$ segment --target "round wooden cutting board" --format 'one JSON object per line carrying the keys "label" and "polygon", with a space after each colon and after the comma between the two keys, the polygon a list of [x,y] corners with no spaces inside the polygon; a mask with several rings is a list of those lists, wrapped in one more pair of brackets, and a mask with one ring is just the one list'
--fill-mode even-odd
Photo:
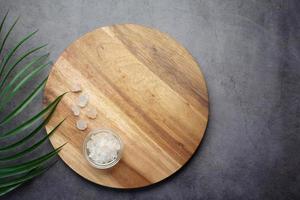
{"label": "round wooden cutting board", "polygon": [[[136,188],[150,185],[166,178],[174,173],[188,161],[196,150],[204,134],[208,119],[208,99],[207,90],[204,78],[196,62],[186,49],[169,36],[156,30],[133,24],[125,24],[100,28],[86,34],[74,42],[63,52],[54,65],[45,89],[45,104],[51,102],[59,95],[71,89],[74,84],[80,83],[83,89],[82,93],[89,94],[89,101],[88,106],[82,109],[79,117],[73,116],[70,107],[75,104],[80,94],[71,92],[65,95],[58,107],[56,112],[46,127],[47,133],[68,115],[68,118],[50,139],[55,148],[67,142],[59,154],[63,161],[79,175],[95,183],[105,186],[116,188]],[[82,146],[85,136],[92,130],[98,128],[109,128],[116,132],[124,142],[124,150],[122,159],[116,166],[108,170],[101,170],[91,167],[85,159],[83,153]],[[98,110],[98,117],[93,120],[86,118],[86,111],[90,105]],[[80,117],[88,122],[88,130],[81,131],[76,128],[76,122]]]}

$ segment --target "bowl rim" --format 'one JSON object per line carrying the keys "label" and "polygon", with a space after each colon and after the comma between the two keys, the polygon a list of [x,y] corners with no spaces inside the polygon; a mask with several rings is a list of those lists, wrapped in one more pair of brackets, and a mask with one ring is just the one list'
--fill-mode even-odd
{"label": "bowl rim", "polygon": [[[120,160],[122,156],[124,145],[122,140],[120,136],[110,129],[104,128],[98,128],[90,131],[85,137],[83,144],[83,150],[84,156],[85,158],[92,167],[99,169],[108,169],[114,167]],[[117,158],[108,163],[104,164],[100,164],[100,165],[93,162],[89,157],[87,151],[87,146],[86,148],[87,143],[92,135],[102,133],[108,133],[113,135],[119,141],[120,145],[120,150],[118,151]]]}

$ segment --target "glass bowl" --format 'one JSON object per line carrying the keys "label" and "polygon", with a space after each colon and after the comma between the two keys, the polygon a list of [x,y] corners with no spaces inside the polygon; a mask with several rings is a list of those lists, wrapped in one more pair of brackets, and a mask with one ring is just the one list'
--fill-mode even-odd
{"label": "glass bowl", "polygon": [[[90,132],[86,137],[83,144],[83,149],[84,155],[89,164],[94,167],[98,169],[106,169],[111,168],[117,164],[120,160],[121,159],[124,146],[122,141],[120,137],[115,133],[112,131],[108,129],[98,129]],[[110,134],[116,138],[119,142],[120,146],[120,150],[118,150],[117,155],[117,157],[113,160],[107,163],[101,164],[97,163],[90,158],[89,155],[89,151],[87,148],[87,142],[92,139],[90,138],[94,135],[96,135],[97,134]]]}

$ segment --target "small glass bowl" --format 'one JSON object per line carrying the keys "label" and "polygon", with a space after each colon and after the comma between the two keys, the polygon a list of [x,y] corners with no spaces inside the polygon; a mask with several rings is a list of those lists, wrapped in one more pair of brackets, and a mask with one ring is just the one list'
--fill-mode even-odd
{"label": "small glass bowl", "polygon": [[[122,141],[120,137],[116,134],[110,130],[106,129],[98,129],[90,132],[86,137],[83,144],[83,149],[84,155],[89,164],[94,167],[98,169],[106,169],[111,168],[116,165],[119,161],[121,159],[124,146]],[[92,135],[98,134],[105,133],[107,133],[112,135],[119,141],[120,145],[120,149],[117,154],[117,158],[108,163],[102,164],[95,163],[88,155],[89,153],[87,147],[87,143],[90,139]]]}

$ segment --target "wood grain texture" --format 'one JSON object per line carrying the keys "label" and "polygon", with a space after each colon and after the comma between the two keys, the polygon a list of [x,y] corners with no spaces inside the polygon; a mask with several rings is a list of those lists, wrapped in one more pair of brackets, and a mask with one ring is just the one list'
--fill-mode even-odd
{"label": "wood grain texture", "polygon": [[[95,107],[99,113],[96,120],[87,120],[85,113],[87,108],[82,109],[80,117],[88,121],[88,129],[84,131],[77,130],[75,124],[78,117],[72,116],[70,108],[76,101],[79,95],[74,93],[69,93],[64,97],[52,119],[46,127],[48,133],[60,121],[67,116],[69,117],[51,138],[52,146],[57,147],[66,142],[68,143],[59,154],[63,161],[77,173],[87,179],[101,185],[117,188],[136,188],[146,186],[161,181],[181,168],[190,158],[197,148],[204,134],[208,119],[208,96],[204,78],[196,62],[187,50],[167,35],[156,30],[133,24],[126,24],[100,28],[86,34],[74,42],[63,52],[54,65],[45,89],[45,105],[64,92],[69,91],[74,83],[80,83],[83,88],[83,92],[88,93],[90,98],[89,105]],[[83,141],[88,132],[96,128],[108,128],[114,130],[122,139],[125,145],[122,159],[116,166],[108,170],[98,170],[89,166],[83,155],[82,147]]]}

